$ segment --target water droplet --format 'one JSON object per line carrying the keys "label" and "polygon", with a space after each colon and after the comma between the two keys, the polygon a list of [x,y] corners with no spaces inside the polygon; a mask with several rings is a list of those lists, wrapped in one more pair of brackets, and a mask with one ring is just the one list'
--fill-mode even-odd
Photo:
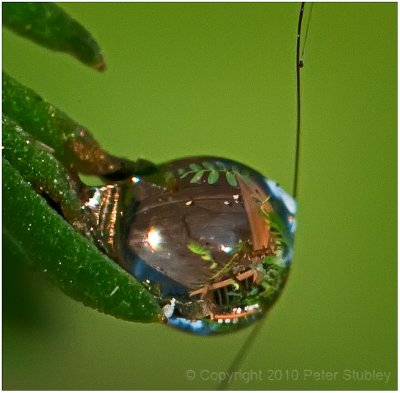
{"label": "water droplet", "polygon": [[[250,168],[233,161],[210,157],[195,157],[173,161],[160,166],[156,174],[140,177],[140,182],[127,181],[121,189],[130,198],[130,204],[120,222],[115,244],[122,244],[120,264],[141,282],[156,296],[170,326],[203,335],[226,332],[244,327],[263,317],[281,293],[289,271],[293,250],[295,201],[273,182]],[[214,171],[211,181],[207,181],[210,171]],[[229,210],[223,206],[230,204]]]}
{"label": "water droplet", "polygon": [[139,178],[135,176],[134,175],[131,179],[132,183],[136,184],[137,183],[140,181],[140,178]]}

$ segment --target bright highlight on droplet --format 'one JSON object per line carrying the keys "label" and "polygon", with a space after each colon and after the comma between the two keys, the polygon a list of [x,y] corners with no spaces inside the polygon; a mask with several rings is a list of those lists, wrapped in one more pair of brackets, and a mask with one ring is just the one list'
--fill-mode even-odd
{"label": "bright highlight on droplet", "polygon": [[159,230],[158,231],[155,227],[151,227],[147,233],[146,236],[146,242],[153,251],[157,250],[162,240]]}
{"label": "bright highlight on droplet", "polygon": [[136,184],[141,180],[137,177],[133,176],[131,179],[132,183]]}
{"label": "bright highlight on droplet", "polygon": [[100,190],[96,190],[93,196],[86,202],[86,206],[87,206],[90,208],[94,209],[98,206],[100,199],[101,195]]}
{"label": "bright highlight on droplet", "polygon": [[228,254],[233,250],[233,248],[228,246],[222,245],[220,247],[221,251],[222,251]]}

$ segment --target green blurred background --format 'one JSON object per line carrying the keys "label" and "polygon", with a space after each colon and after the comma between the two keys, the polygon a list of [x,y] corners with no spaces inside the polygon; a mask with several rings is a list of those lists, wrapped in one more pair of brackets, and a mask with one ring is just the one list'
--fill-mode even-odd
{"label": "green blurred background", "polygon": [[[396,389],[397,383],[397,180],[397,3],[315,3],[305,53],[303,74],[303,130],[299,196],[298,230],[292,273],[282,297],[272,310],[230,387],[234,389]],[[295,43],[299,3],[62,3],[62,7],[84,24],[100,42],[107,56],[108,69],[103,75],[86,68],[68,56],[52,53],[3,30],[3,67],[12,75],[35,90],[89,128],[110,152],[132,158],[142,157],[158,162],[189,155],[211,154],[239,160],[270,176],[291,192],[293,173],[295,123]],[[133,324],[97,312],[69,299],[35,272],[19,272],[13,250],[4,249],[4,302],[7,315],[3,320],[3,389],[215,389],[223,375],[252,329],[221,337],[194,337],[159,325]],[[306,372],[338,371],[336,381],[305,376]],[[368,380],[364,370],[391,373],[388,381]],[[365,380],[345,380],[344,370],[357,370]]]}

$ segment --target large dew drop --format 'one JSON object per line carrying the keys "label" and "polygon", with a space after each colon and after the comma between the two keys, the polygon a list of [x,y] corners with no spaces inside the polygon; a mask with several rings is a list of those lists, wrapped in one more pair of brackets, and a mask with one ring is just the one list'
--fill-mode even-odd
{"label": "large dew drop", "polygon": [[122,265],[148,288],[158,298],[169,325],[199,334],[208,334],[231,331],[249,324],[263,316],[280,294],[288,273],[293,251],[294,217],[296,206],[294,200],[275,183],[248,167],[232,161],[209,157],[196,157],[173,161],[161,166],[159,174],[146,179],[134,178],[132,182],[132,198],[123,225],[123,250],[120,256]]}
{"label": "large dew drop", "polygon": [[160,166],[158,173],[145,177],[136,177],[118,186],[119,208],[123,213],[113,221],[111,242],[115,259],[150,290],[158,300],[169,325],[191,332],[204,335],[230,331],[250,324],[263,316],[276,300],[281,292],[287,277],[293,252],[294,218],[296,207],[294,200],[275,183],[248,167],[233,161],[212,157],[195,157],[172,161]]}

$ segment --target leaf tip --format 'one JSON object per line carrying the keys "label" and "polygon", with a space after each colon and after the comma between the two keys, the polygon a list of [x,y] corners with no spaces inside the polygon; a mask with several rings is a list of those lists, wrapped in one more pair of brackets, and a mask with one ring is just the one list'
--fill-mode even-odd
{"label": "leaf tip", "polygon": [[105,58],[102,56],[94,62],[91,66],[96,70],[100,72],[104,72],[107,68],[107,63],[106,65]]}

